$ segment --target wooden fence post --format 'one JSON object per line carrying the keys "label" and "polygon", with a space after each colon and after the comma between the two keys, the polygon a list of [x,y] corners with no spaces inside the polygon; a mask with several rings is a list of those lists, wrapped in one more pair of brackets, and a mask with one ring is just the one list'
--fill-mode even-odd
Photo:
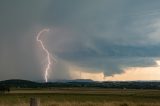
{"label": "wooden fence post", "polygon": [[40,106],[40,100],[36,98],[30,98],[30,106]]}

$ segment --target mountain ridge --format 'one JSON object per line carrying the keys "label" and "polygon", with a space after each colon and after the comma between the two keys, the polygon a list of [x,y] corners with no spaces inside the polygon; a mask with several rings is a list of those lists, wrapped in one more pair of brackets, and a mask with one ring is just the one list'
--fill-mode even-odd
{"label": "mountain ridge", "polygon": [[48,83],[42,82],[37,82],[28,80],[18,79],[8,79],[10,80],[6,80],[0,81],[0,87],[3,86],[8,86],[12,88],[44,88],[61,87],[82,87],[99,88],[106,88],[123,89],[159,89],[160,91],[160,82],[154,81],[150,81],[152,82],[148,81],[107,81],[101,82],[89,80],[79,80],[81,79],[75,80],[64,81],[50,82],[46,82]]}

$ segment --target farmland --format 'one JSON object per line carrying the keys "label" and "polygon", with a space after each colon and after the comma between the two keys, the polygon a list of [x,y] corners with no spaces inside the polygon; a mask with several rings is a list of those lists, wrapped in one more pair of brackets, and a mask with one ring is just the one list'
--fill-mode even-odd
{"label": "farmland", "polygon": [[26,88],[21,89],[15,88],[17,89],[11,89],[11,93],[6,93],[0,94],[0,106],[29,106],[29,101],[31,97],[37,98],[40,100],[41,106],[160,106],[160,90],[149,90],[137,89],[139,90],[133,89],[112,89],[92,88],[80,88],[76,87],[78,88],[30,88],[32,89]]}

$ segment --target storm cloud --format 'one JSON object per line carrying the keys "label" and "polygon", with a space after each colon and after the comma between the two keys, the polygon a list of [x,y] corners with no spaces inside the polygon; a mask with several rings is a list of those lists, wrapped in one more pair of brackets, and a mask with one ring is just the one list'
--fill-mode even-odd
{"label": "storm cloud", "polygon": [[50,31],[44,39],[45,44],[51,53],[56,56],[58,61],[51,74],[49,79],[70,79],[70,76],[68,72],[68,65],[72,65],[85,68],[96,71],[103,70],[106,76],[119,73],[123,73],[123,69],[130,67],[145,67],[156,66],[155,60],[159,59],[160,55],[160,41],[159,37],[160,29],[160,6],[159,8],[160,1],[156,0],[152,1],[148,0],[110,0],[26,0],[16,0],[12,1],[8,0],[1,0],[0,3],[0,51],[0,80],[4,79],[17,78],[36,80],[43,80],[42,70],[43,58],[39,58],[40,50],[37,54],[38,48],[35,37],[37,32],[44,28],[50,28]]}

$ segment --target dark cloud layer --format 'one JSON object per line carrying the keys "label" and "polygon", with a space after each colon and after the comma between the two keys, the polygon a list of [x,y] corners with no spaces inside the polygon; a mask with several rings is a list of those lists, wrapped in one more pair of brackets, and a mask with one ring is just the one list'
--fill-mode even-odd
{"label": "dark cloud layer", "polygon": [[36,80],[41,80],[43,77],[41,63],[37,55],[37,45],[35,39],[36,33],[43,28],[50,28],[51,30],[47,37],[43,39],[51,53],[56,55],[59,61],[55,67],[55,69],[51,79],[58,78],[65,79],[70,78],[67,64],[74,64],[75,66],[97,70],[104,70],[105,75],[111,75],[122,72],[124,68],[131,67],[144,67],[156,65],[154,60],[160,58],[160,42],[159,37],[160,19],[159,21],[160,13],[160,9],[159,7],[160,1],[156,0],[152,1],[148,0],[110,0],[26,0],[16,0],[12,1],[8,0],[1,0],[0,3],[0,70],[0,80],[12,78],[20,78]]}

